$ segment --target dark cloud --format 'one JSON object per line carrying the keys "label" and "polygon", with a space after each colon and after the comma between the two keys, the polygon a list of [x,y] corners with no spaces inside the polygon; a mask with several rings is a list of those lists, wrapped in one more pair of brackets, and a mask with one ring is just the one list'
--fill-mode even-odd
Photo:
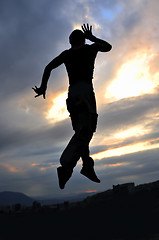
{"label": "dark cloud", "polygon": [[67,33],[71,27],[68,20],[61,17],[64,1],[27,1],[21,1],[17,4],[13,1],[7,0],[5,1],[1,1],[0,8],[1,36],[2,34],[0,49],[3,60],[0,65],[1,73],[0,79],[3,81],[3,89],[1,89],[1,96],[6,98],[6,93],[9,97],[13,94],[16,94],[20,91],[24,91],[25,88],[29,87],[29,88],[41,78],[42,70],[48,62],[52,60],[54,54],[56,54],[62,39],[66,39]]}
{"label": "dark cloud", "polygon": [[[24,147],[29,148],[29,146],[33,148],[33,149],[39,146],[40,144],[41,148],[35,151],[34,149],[32,154],[34,155],[36,151],[39,155],[42,151],[43,148],[45,153],[46,149],[48,150],[48,146],[53,150],[57,149],[55,150],[59,149],[59,145],[62,146],[66,143],[66,139],[68,139],[71,135],[71,129],[70,125],[67,120],[61,122],[56,124],[52,127],[51,126],[47,127],[45,126],[37,128],[33,130],[26,129],[22,129],[16,128],[18,129],[12,129],[1,125],[0,149],[2,152],[7,150],[8,149],[10,150],[14,148],[20,148]],[[30,154],[30,149],[29,152]]]}

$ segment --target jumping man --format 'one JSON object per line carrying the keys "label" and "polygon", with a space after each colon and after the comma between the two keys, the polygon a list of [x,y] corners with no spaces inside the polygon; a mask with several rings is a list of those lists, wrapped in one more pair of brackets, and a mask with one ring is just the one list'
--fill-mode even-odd
{"label": "jumping man", "polygon": [[[65,64],[69,79],[69,86],[68,97],[66,101],[67,105],[67,110],[69,111],[72,123],[73,129],[75,132],[63,153],[60,159],[61,166],[57,168],[58,177],[60,189],[64,189],[66,183],[70,178],[72,174],[74,168],[81,156],[83,163],[81,173],[88,178],[93,181],[99,183],[100,181],[97,177],[94,170],[94,163],[93,159],[89,156],[89,144],[92,138],[93,134],[96,130],[97,120],[98,115],[97,113],[95,96],[92,83],[95,59],[98,52],[106,52],[110,51],[112,47],[109,43],[105,41],[95,37],[92,33],[92,26],[86,25],[84,24],[81,31],[77,29],[73,31],[69,37],[69,41],[71,45],[71,48],[62,52],[60,55],[55,58],[45,67],[42,79],[41,85],[39,88],[35,86],[33,89],[37,95],[35,97],[43,95],[44,100],[46,95],[47,83],[49,78],[52,70],[64,63]],[[90,45],[84,43],[87,38],[94,43]]]}

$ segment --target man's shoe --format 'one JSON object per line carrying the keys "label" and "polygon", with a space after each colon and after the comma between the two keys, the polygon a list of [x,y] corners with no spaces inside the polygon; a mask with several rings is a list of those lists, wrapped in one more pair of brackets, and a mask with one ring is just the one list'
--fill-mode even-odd
{"label": "man's shoe", "polygon": [[66,183],[70,178],[72,175],[73,170],[69,170],[61,166],[57,168],[57,172],[58,176],[59,184],[60,189],[64,189]]}
{"label": "man's shoe", "polygon": [[100,183],[100,181],[97,177],[96,175],[93,167],[85,168],[87,167],[82,167],[81,172],[80,173],[85,176],[91,180],[95,182]]}

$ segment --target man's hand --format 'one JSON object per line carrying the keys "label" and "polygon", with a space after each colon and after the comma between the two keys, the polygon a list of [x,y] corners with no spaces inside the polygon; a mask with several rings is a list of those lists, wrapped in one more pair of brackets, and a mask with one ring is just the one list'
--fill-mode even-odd
{"label": "man's hand", "polygon": [[106,52],[110,51],[112,48],[112,46],[107,42],[94,36],[92,33],[92,26],[89,26],[89,24],[85,25],[87,24],[83,24],[83,26],[81,26],[85,36],[85,38],[95,43],[94,46],[94,47],[97,51]]}
{"label": "man's hand", "polygon": [[46,93],[46,88],[39,87],[39,89],[36,85],[35,88],[32,88],[35,92],[37,95],[36,94],[35,98],[41,96],[39,95],[43,95],[44,100],[45,99]]}
{"label": "man's hand", "polygon": [[92,26],[89,27],[89,24],[87,24],[87,27],[84,23],[82,27],[81,25],[83,31],[85,35],[85,38],[91,41],[92,41],[94,37],[92,33]]}

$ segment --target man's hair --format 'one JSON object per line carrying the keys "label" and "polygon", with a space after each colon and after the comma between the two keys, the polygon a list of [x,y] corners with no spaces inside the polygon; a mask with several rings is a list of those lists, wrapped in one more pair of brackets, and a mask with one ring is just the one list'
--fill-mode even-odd
{"label": "man's hair", "polygon": [[83,32],[81,30],[77,29],[75,30],[71,33],[69,37],[69,41],[71,45],[74,45],[80,41],[84,41],[85,40],[85,36]]}

